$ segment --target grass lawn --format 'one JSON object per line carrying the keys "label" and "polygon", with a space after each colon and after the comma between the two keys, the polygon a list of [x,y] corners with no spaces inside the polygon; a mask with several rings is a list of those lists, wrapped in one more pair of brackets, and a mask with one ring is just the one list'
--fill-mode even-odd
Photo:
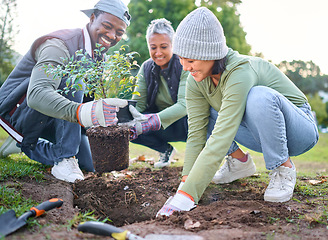
{"label": "grass lawn", "polygon": [[[321,132],[319,141],[317,145],[309,151],[301,155],[296,157],[291,157],[296,166],[299,174],[306,175],[313,177],[317,175],[328,175],[328,134],[322,133]],[[14,154],[5,160],[0,158],[0,175],[4,175],[4,168],[7,168],[3,165],[14,163],[16,164],[20,163],[22,167],[26,163],[27,166],[36,165],[42,169],[37,162],[31,161],[25,156],[21,154]],[[131,143],[130,144],[130,158],[134,158],[143,155],[148,159],[152,159],[157,162],[158,157],[158,153],[155,151],[143,146]],[[177,154],[174,156],[177,161],[173,166],[182,166],[184,157],[185,145],[187,145],[183,142],[176,142],[171,144],[177,149]],[[241,146],[244,151],[248,151],[252,156],[257,167],[258,171],[266,171],[265,165],[262,154],[253,151]],[[1,127],[0,130],[0,146],[4,141],[8,135]]]}
{"label": "grass lawn", "polygon": [[[298,173],[313,176],[318,175],[328,175],[328,134],[322,133],[321,132],[319,141],[317,145],[309,151],[301,155],[296,157],[292,157],[292,159],[295,164],[297,168]],[[143,155],[148,159],[154,159],[156,162],[158,158],[158,153],[155,151],[143,146],[131,143],[130,144],[130,158],[134,158]],[[1,162],[0,163],[0,175],[4,175],[4,165],[14,163],[18,163],[25,164],[29,166],[34,164],[41,168],[38,163],[28,160],[28,158],[22,154],[14,154],[5,160],[0,158]],[[177,154],[174,156],[177,161],[173,166],[182,166],[184,157],[185,145],[187,145],[183,142],[176,142],[171,144],[177,149]],[[248,151],[252,155],[257,167],[258,171],[266,171],[265,165],[262,154],[253,151],[241,146],[244,151]],[[1,127],[0,130],[0,146],[4,141],[8,135]]]}

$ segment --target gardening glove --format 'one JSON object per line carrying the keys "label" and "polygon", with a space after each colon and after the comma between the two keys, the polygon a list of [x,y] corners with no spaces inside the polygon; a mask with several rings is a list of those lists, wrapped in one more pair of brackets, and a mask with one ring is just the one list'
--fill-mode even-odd
{"label": "gardening glove", "polygon": [[103,99],[82,104],[80,104],[77,110],[77,118],[80,125],[84,127],[99,126],[108,127],[106,126],[114,125],[118,122],[117,115],[118,109],[127,106],[127,100],[120,99],[114,98],[106,98],[108,99]]}
{"label": "gardening glove", "polygon": [[156,215],[156,217],[163,215],[168,216],[172,215],[174,211],[189,211],[196,207],[196,206],[191,196],[180,190],[172,197],[172,196],[165,202],[164,206],[160,209]]}
{"label": "gardening glove", "polygon": [[161,122],[159,117],[158,114],[141,114],[134,106],[130,105],[129,109],[134,119],[135,125],[131,128],[130,129],[130,140],[134,140],[135,139],[141,134],[148,133],[146,132],[153,131],[158,131],[161,127]]}

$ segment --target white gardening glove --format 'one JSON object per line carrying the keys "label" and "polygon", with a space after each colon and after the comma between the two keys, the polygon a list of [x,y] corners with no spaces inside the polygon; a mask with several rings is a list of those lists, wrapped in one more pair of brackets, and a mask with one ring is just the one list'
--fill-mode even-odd
{"label": "white gardening glove", "polygon": [[173,196],[170,197],[156,215],[156,217],[160,216],[161,215],[169,216],[173,214],[173,212],[178,211],[189,211],[196,207],[198,205],[195,205],[194,201],[180,190],[180,191]]}
{"label": "white gardening glove", "polygon": [[106,98],[108,99],[103,99],[82,104],[78,107],[77,111],[77,115],[78,121],[83,127],[100,126],[106,127],[111,125],[115,125],[118,121],[116,114],[120,108],[126,107],[128,103],[127,100],[112,98]]}
{"label": "white gardening glove", "polygon": [[148,133],[146,132],[153,131],[158,131],[161,127],[161,121],[158,115],[159,114],[141,114],[134,106],[130,105],[129,108],[130,112],[133,117],[133,121],[135,122],[134,126],[130,128],[130,140],[134,140],[135,139],[141,134]]}

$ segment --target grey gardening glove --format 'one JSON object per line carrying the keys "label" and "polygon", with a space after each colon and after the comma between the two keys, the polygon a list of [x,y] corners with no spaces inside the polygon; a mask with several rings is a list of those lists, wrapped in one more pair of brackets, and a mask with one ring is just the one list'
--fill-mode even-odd
{"label": "grey gardening glove", "polygon": [[130,105],[129,109],[134,119],[134,126],[130,128],[130,140],[134,140],[135,139],[141,134],[148,133],[146,132],[153,131],[158,131],[161,127],[161,121],[158,115],[159,114],[143,114],[138,111],[134,106]]}

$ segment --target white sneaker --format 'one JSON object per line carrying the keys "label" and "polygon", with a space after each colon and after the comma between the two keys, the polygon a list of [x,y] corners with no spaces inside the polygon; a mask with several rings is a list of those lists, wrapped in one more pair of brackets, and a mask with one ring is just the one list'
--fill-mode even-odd
{"label": "white sneaker", "polygon": [[253,175],[256,171],[256,167],[253,161],[251,156],[247,153],[246,152],[247,157],[247,161],[246,162],[242,162],[235,158],[230,157],[232,156],[227,156],[225,162],[218,171],[217,171],[212,180],[215,184],[218,184],[229,183],[241,178],[247,177]]}
{"label": "white sneaker", "polygon": [[170,145],[170,146],[164,153],[160,153],[159,161],[154,164],[154,167],[157,168],[162,168],[168,166],[169,166],[173,159],[174,154],[175,156],[176,151],[174,147]]}
{"label": "white sneaker", "polygon": [[270,180],[270,182],[264,194],[264,199],[265,201],[274,202],[284,202],[288,201],[292,198],[294,189],[296,182],[296,169],[294,164],[292,168],[281,166],[275,169],[269,174]]}
{"label": "white sneaker", "polygon": [[21,153],[22,152],[21,149],[16,146],[16,142],[13,138],[9,136],[5,141],[0,148],[0,157],[6,157],[11,154],[17,153]]}
{"label": "white sneaker", "polygon": [[74,183],[76,179],[77,180],[84,180],[84,178],[83,174],[78,165],[78,162],[76,158],[73,157],[69,158],[65,158],[60,162],[56,163],[53,167],[51,171],[52,175],[58,179],[69,182]]}

